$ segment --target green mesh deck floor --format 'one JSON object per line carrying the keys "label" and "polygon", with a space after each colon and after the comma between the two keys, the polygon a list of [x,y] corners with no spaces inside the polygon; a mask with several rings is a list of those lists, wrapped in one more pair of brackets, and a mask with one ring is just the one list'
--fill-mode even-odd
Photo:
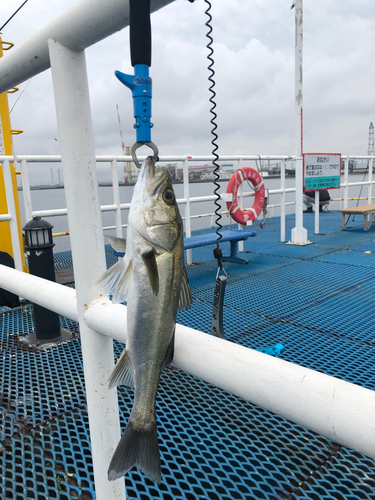
{"label": "green mesh deck floor", "polygon": [[[375,500],[375,461],[342,446],[176,369],[169,368],[162,374],[157,401],[158,434],[162,459],[162,483],[157,487],[135,469],[125,477],[127,497],[133,499],[193,500],[198,499],[222,500],[244,499]],[[306,214],[303,221],[313,244],[301,247],[279,243],[279,220],[272,218],[263,231],[255,224],[258,235],[243,243],[249,265],[224,264],[229,277],[226,292],[224,315],[226,339],[254,349],[280,343],[286,346],[281,358],[373,390],[375,386],[375,223],[369,232],[361,231],[362,220],[355,221],[359,231],[340,231],[341,215],[335,212],[322,213],[320,220],[321,235],[313,235],[314,214]],[[66,318],[61,318],[61,325],[76,332],[76,337],[61,345],[40,349],[26,348],[20,339],[34,331],[33,314],[30,304],[0,314],[1,378],[0,409],[2,416],[0,427],[0,498],[6,500],[95,499],[95,493],[78,326]],[[211,247],[193,249],[193,265],[187,267],[195,301],[191,310],[178,312],[178,322],[211,334],[211,306],[217,269]],[[133,401],[132,390],[122,387],[119,392],[121,426],[125,426]],[[56,269],[71,267],[71,252],[55,254]],[[111,265],[117,260],[106,246],[107,265]],[[294,217],[287,217],[287,236],[294,224]],[[115,356],[120,357],[123,346],[115,341]],[[222,249],[229,251],[229,242]]]}

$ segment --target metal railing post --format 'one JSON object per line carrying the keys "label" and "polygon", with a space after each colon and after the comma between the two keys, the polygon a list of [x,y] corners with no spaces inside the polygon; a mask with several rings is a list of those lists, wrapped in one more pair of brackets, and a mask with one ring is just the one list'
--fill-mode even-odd
{"label": "metal railing post", "polygon": [[15,202],[13,194],[13,187],[10,164],[8,160],[3,161],[3,171],[5,190],[7,197],[6,202],[7,200],[8,213],[10,217],[9,221],[12,245],[14,262],[16,269],[22,271],[23,267],[22,260],[20,244],[18,232],[16,210]]}
{"label": "metal railing post", "polygon": [[282,159],[281,165],[280,182],[280,187],[282,191],[280,198],[280,240],[281,242],[285,242],[285,203],[286,199],[285,186],[285,159]]}
{"label": "metal railing post", "polygon": [[349,187],[348,183],[349,167],[349,157],[347,157],[345,158],[344,167],[344,209],[348,208],[348,193]]}
{"label": "metal railing post", "polygon": [[[183,162],[183,175],[184,197],[186,200],[184,211],[185,219],[185,234],[187,238],[191,236],[191,216],[190,197],[189,182],[188,161],[187,157]],[[187,260],[187,264],[190,265],[192,264],[192,249],[186,250]]]}
{"label": "metal railing post", "polygon": [[[239,202],[239,206],[241,209],[241,211],[244,207],[243,206],[243,187],[242,183],[239,187],[238,192]],[[244,243],[243,241],[239,241],[238,244],[238,251],[243,252],[244,250]],[[242,168],[242,159],[239,159],[237,168],[238,170]],[[242,224],[238,224],[238,228],[239,230],[243,230],[243,226]]]}
{"label": "metal railing post", "polygon": [[114,366],[113,341],[88,327],[84,319],[84,314],[90,302],[99,296],[92,288],[105,270],[104,244],[98,194],[98,187],[85,54],[68,49],[56,40],[50,38],[48,43],[56,108],[60,147],[64,174],[65,190],[74,269],[78,311],[90,432],[96,494],[98,500],[126,499],[123,479],[109,482],[107,472],[109,464],[120,437],[119,413],[117,391],[108,389],[108,378]]}
{"label": "metal railing post", "polygon": [[315,204],[314,208],[315,212],[315,234],[319,234],[319,217],[320,209],[319,205],[320,197],[320,193],[317,189],[315,192]]}
{"label": "metal railing post", "polygon": [[28,164],[26,160],[21,160],[20,165],[21,176],[24,205],[25,215],[26,221],[30,221],[32,218],[32,203],[31,196],[29,179],[28,170]]}
{"label": "metal railing post", "polygon": [[368,194],[368,198],[367,203],[370,204],[372,203],[372,183],[373,171],[372,173],[373,165],[373,157],[371,157],[369,161],[369,177]]}
{"label": "metal railing post", "polygon": [[115,216],[116,236],[122,238],[123,234],[122,229],[121,205],[120,196],[119,183],[117,167],[117,161],[113,160],[111,163],[112,178],[113,192],[114,205],[116,205]]}

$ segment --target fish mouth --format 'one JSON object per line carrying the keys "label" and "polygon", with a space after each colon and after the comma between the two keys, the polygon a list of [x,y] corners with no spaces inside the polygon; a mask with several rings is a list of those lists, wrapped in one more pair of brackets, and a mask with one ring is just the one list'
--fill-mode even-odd
{"label": "fish mouth", "polygon": [[151,182],[155,175],[155,162],[153,157],[152,156],[148,156],[144,161],[142,164],[141,170],[139,175],[139,179],[143,182],[143,181],[147,183]]}

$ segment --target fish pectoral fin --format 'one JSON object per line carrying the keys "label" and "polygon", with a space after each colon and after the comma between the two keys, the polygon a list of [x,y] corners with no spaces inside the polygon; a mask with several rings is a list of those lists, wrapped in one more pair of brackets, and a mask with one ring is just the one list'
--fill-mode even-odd
{"label": "fish pectoral fin", "polygon": [[134,384],[132,368],[130,363],[127,350],[124,350],[111,375],[109,381],[109,389],[116,387],[120,385],[125,385],[133,388]]}
{"label": "fish pectoral fin", "polygon": [[162,371],[163,371],[165,367],[172,363],[174,354],[175,333],[175,332],[175,329],[170,343],[168,349],[164,363],[162,367]]}
{"label": "fish pectoral fin", "polygon": [[121,238],[119,237],[115,237],[110,235],[106,235],[105,233],[106,239],[107,237],[113,249],[118,252],[125,253],[126,251],[126,239]]}
{"label": "fish pectoral fin", "polygon": [[157,265],[154,251],[149,251],[142,254],[142,258],[146,268],[150,284],[154,295],[158,295],[159,289],[159,277]]}
{"label": "fish pectoral fin", "polygon": [[113,295],[113,302],[121,302],[126,300],[128,292],[130,280],[133,268],[132,261],[125,257],[121,259],[114,265],[106,271],[97,283],[95,287],[108,294],[109,295]]}
{"label": "fish pectoral fin", "polygon": [[112,303],[120,303],[127,300],[129,288],[133,271],[133,264],[131,260],[129,260],[125,271],[118,282],[117,286],[112,298]]}
{"label": "fish pectoral fin", "polygon": [[191,289],[189,284],[187,272],[185,266],[183,266],[182,279],[181,289],[180,293],[178,309],[189,309],[191,306],[193,299]]}

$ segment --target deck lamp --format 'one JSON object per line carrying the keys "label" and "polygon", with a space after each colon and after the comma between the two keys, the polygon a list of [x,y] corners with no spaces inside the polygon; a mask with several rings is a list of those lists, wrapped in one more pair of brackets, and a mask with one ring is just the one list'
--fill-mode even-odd
{"label": "deck lamp", "polygon": [[53,242],[52,231],[53,226],[48,222],[42,219],[38,216],[36,216],[24,226],[23,230],[25,231],[25,246],[27,250],[31,249],[52,247],[54,246]]}
{"label": "deck lamp", "polygon": [[[56,281],[53,254],[52,250],[54,246],[52,232],[53,225],[37,216],[27,223],[23,228],[25,235],[25,248],[28,259],[29,272],[33,275],[54,282]],[[34,315],[35,333],[27,336],[25,339],[28,343],[36,345],[62,341],[72,337],[71,332],[60,327],[60,320],[58,314],[37,304],[33,303]]]}

